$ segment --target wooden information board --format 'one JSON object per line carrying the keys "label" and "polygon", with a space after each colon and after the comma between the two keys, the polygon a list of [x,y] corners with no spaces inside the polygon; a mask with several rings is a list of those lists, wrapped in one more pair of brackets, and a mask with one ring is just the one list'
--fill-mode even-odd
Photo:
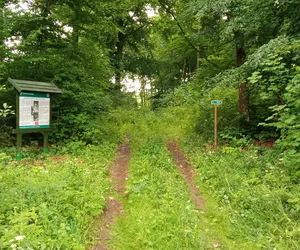
{"label": "wooden information board", "polygon": [[61,94],[61,90],[53,83],[37,82],[24,80],[20,80],[9,78],[8,81],[12,84],[16,91],[16,129],[13,130],[13,133],[17,135],[17,160],[21,160],[22,156],[21,150],[22,146],[22,134],[29,133],[42,133],[44,138],[44,152],[48,152],[48,134],[51,130],[51,94]]}

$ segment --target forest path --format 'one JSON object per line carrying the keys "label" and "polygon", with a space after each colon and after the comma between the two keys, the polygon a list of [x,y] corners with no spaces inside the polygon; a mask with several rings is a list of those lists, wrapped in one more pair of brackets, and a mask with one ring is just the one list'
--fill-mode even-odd
{"label": "forest path", "polygon": [[199,187],[195,185],[194,179],[196,175],[196,172],[193,166],[189,164],[187,159],[185,155],[180,148],[178,144],[178,142],[173,141],[169,141],[167,146],[169,150],[172,154],[174,158],[174,161],[176,165],[177,169],[182,175],[187,183],[189,187],[190,195],[191,193],[191,198],[195,203],[196,207],[204,211],[206,210],[205,203],[205,199],[200,195],[199,191]]}
{"label": "forest path", "polygon": [[[117,218],[125,214],[125,210],[121,201],[125,191],[125,184],[128,176],[129,162],[131,155],[128,139],[124,143],[119,146],[115,162],[110,168],[110,177],[114,190],[114,195],[108,198],[104,212],[100,217],[98,224],[100,229],[98,234],[96,236],[99,243],[92,248],[94,250],[107,250],[109,249],[108,245],[112,238],[111,232],[113,224],[117,222]],[[170,179],[168,179],[167,189],[172,190],[170,193],[171,197],[168,205],[165,207],[170,207],[174,206],[173,202],[177,200],[173,196],[176,191],[172,179],[176,180],[174,173],[179,172],[188,186],[188,191],[186,194],[186,199],[189,195],[191,200],[194,202],[196,208],[203,211],[206,211],[205,203],[205,199],[200,195],[199,190],[194,181],[196,175],[196,171],[193,166],[189,164],[187,158],[180,148],[177,142],[171,141],[167,143],[167,148],[166,153],[171,152],[176,169],[172,162],[170,166],[170,170],[165,170]],[[128,214],[129,217],[124,221],[123,226],[127,223],[129,227],[133,227],[132,234],[142,233],[138,230],[143,230],[143,228],[139,228],[136,222],[137,215]],[[164,214],[160,219],[169,218],[164,209],[156,208],[147,203],[145,206],[149,213],[145,216],[159,215]],[[151,239],[151,237],[159,237],[156,231],[151,231],[152,224],[145,218],[141,219],[147,229],[145,239]],[[156,184],[150,181],[148,184],[153,193],[160,192],[159,187],[163,187],[166,185]],[[149,176],[151,171],[160,171],[156,165],[150,162],[146,170],[149,171]],[[176,215],[175,221],[180,220],[184,214],[185,209],[183,209],[179,212],[173,214]],[[131,211],[137,209],[137,210],[141,209],[139,202],[131,204]],[[169,234],[173,234],[172,230],[172,225],[166,225],[166,233],[170,230]],[[159,200],[154,197],[152,202],[162,205]],[[148,155],[149,159],[155,159],[155,155]],[[137,160],[140,156],[133,155],[133,158]],[[132,172],[130,178],[135,178],[133,174],[139,174]],[[129,229],[121,226],[122,230]],[[166,149],[166,144],[161,147]],[[148,228],[151,233],[147,234]],[[138,165],[134,165],[131,167],[138,167]],[[158,196],[160,199],[165,196]],[[157,172],[158,179],[160,175]],[[176,232],[173,237],[176,238]],[[132,241],[135,239],[126,239]],[[182,208],[186,208],[185,204]],[[120,228],[120,224],[116,226]],[[123,249],[127,249],[125,245]],[[178,209],[175,205],[175,210]],[[143,214],[142,210],[139,211]],[[135,195],[133,192],[131,195]]]}
{"label": "forest path", "polygon": [[130,149],[128,139],[126,137],[126,141],[119,146],[116,159],[113,165],[109,168],[110,174],[110,179],[113,185],[114,190],[117,197],[110,196],[106,202],[106,207],[103,213],[100,218],[99,222],[100,228],[97,237],[99,243],[93,247],[93,250],[109,250],[107,244],[111,237],[110,232],[111,225],[112,225],[117,217],[123,215],[123,206],[119,198],[123,196],[125,189],[125,184],[127,179],[130,156]]}

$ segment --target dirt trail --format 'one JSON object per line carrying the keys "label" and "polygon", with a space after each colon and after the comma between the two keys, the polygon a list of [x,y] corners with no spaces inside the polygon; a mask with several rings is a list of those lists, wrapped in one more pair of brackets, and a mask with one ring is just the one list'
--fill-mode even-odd
{"label": "dirt trail", "polygon": [[[117,216],[121,216],[123,213],[123,207],[121,201],[116,199],[116,198],[111,196],[107,199],[106,203],[106,207],[104,211],[99,220],[100,229],[97,236],[99,243],[93,247],[93,250],[108,250],[107,243],[110,238],[110,230],[111,226],[114,222]],[[116,160],[110,169],[110,178],[113,185],[114,189],[118,195],[123,195],[125,188],[125,183],[127,179],[128,173],[128,169],[130,157],[130,150],[128,140],[127,138],[125,142],[119,146],[118,152]]]}
{"label": "dirt trail", "polygon": [[169,151],[173,154],[175,163],[179,172],[182,174],[185,180],[188,184],[191,195],[192,200],[195,202],[197,208],[198,208],[205,211],[206,207],[205,206],[205,200],[199,193],[199,189],[194,182],[194,178],[196,174],[194,167],[189,164],[187,159],[186,157],[179,147],[178,143],[173,141],[168,143],[168,147]]}

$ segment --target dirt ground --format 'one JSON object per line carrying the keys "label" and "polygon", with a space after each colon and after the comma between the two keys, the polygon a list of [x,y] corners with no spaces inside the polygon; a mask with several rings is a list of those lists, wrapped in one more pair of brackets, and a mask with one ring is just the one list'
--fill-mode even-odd
{"label": "dirt ground", "polygon": [[199,189],[194,182],[194,179],[196,175],[196,170],[195,172],[194,167],[189,164],[187,159],[186,157],[179,147],[178,143],[173,141],[168,143],[168,147],[169,151],[173,154],[175,164],[176,164],[178,170],[182,175],[187,183],[188,184],[191,195],[191,199],[195,202],[197,208],[198,208],[205,211],[206,209],[205,204],[205,200],[200,194],[198,190],[200,190]]}
{"label": "dirt ground", "polygon": [[[169,142],[168,147],[169,151],[173,154],[175,163],[179,172],[181,173],[188,185],[190,190],[191,198],[195,203],[197,208],[205,211],[205,201],[203,197],[199,194],[199,188],[195,185],[194,180],[196,173],[193,167],[188,162],[186,157],[179,147],[178,142]],[[117,216],[123,216],[123,207],[121,201],[116,197],[110,196],[106,202],[106,207],[102,215],[100,216],[98,224],[100,228],[97,237],[99,243],[92,248],[94,250],[109,250],[107,244],[111,237],[110,232],[111,226],[114,222]],[[114,188],[116,196],[123,197],[125,190],[125,185],[128,175],[128,171],[130,156],[130,150],[128,140],[120,145],[117,154],[116,160],[110,168],[110,178]]]}
{"label": "dirt ground", "polygon": [[[115,197],[111,196],[106,200],[106,207],[104,211],[99,220],[100,229],[97,236],[99,243],[93,247],[93,250],[109,250],[107,243],[111,236],[110,231],[111,226],[114,222],[117,216],[123,215],[123,207],[121,201]],[[120,145],[118,150],[116,160],[110,168],[110,178],[117,195],[122,196],[125,190],[125,184],[127,179],[128,173],[128,169],[130,157],[130,150],[128,141],[127,141]]]}

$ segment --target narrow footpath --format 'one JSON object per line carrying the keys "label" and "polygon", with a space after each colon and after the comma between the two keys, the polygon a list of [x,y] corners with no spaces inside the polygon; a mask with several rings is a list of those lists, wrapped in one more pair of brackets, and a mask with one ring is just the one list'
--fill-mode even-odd
{"label": "narrow footpath", "polygon": [[196,174],[194,167],[189,164],[187,159],[185,155],[179,147],[178,142],[170,141],[172,142],[168,142],[168,148],[171,153],[172,153],[177,169],[182,175],[187,183],[188,184],[191,196],[191,199],[194,201],[197,208],[203,210],[204,212],[206,208],[205,205],[205,199],[200,195],[199,191],[199,187],[197,187],[194,181]]}
{"label": "narrow footpath", "polygon": [[119,146],[117,154],[116,160],[109,170],[110,172],[110,179],[113,185],[114,191],[115,191],[115,195],[108,198],[106,202],[106,207],[103,214],[101,216],[99,224],[100,228],[99,232],[97,236],[98,244],[94,246],[93,250],[109,250],[107,244],[111,237],[110,233],[110,229],[116,218],[123,215],[123,207],[121,202],[118,196],[123,196],[125,189],[125,184],[127,179],[130,156],[130,149],[128,139],[126,137],[126,141]]}
{"label": "narrow footpath", "polygon": [[[160,156],[168,159],[168,150],[173,155],[173,159],[177,169],[180,172],[188,186],[187,194],[183,196],[193,201],[197,209],[205,211],[205,199],[200,195],[199,190],[194,181],[196,175],[196,171],[193,166],[189,164],[185,155],[181,150],[177,142],[167,142],[167,151],[164,145],[158,146],[157,152],[145,151],[145,154],[134,156],[133,170],[140,167],[142,163],[146,170],[141,177],[139,171],[133,171],[131,178],[141,179],[140,183],[134,185],[140,185],[147,182],[148,189],[144,189],[144,197],[141,195],[138,200],[132,202],[133,209],[126,219],[123,223],[124,230],[120,231],[123,236],[117,235],[121,241],[115,242],[119,248],[130,249],[133,247],[146,247],[144,242],[155,244],[154,242],[161,240],[165,243],[165,247],[169,248],[169,244],[187,246],[198,244],[197,237],[189,243],[181,240],[178,243],[173,241],[182,237],[181,230],[175,230],[183,225],[181,220],[185,220],[187,224],[184,224],[184,230],[190,231],[192,229],[185,229],[198,227],[196,222],[185,218],[185,213],[189,213],[197,219],[197,214],[191,211],[185,206],[175,202],[176,198],[174,196],[185,194],[174,187],[174,182],[178,181],[175,176],[176,171],[173,163],[169,163],[170,170],[164,169],[166,165],[155,160],[160,151],[158,147],[165,148],[165,153]],[[124,196],[125,186],[128,176],[129,161],[131,154],[128,139],[125,140],[127,141],[120,145],[117,153],[116,160],[110,168],[110,177],[114,190],[113,194],[106,200],[106,207],[98,222],[100,228],[97,237],[98,244],[91,249],[95,250],[109,250],[109,241],[112,240],[111,230],[113,225],[118,217],[124,215],[124,209],[121,200]],[[168,205],[164,205],[161,194],[162,190],[169,192]],[[165,231],[158,236],[156,228],[160,221],[164,221],[160,228]],[[160,180],[158,183],[149,179],[145,180],[145,176],[151,176],[151,171],[154,175],[156,180]],[[140,186],[138,190],[131,193],[132,197],[139,195],[144,186]],[[151,204],[142,205],[137,201],[140,199],[148,202],[150,196]],[[161,181],[162,175],[167,178],[167,182],[163,184]],[[139,212],[144,210],[148,211],[144,218],[142,213]],[[171,218],[169,208],[174,214],[175,218]],[[136,242],[135,235],[139,235],[140,239]],[[157,222],[153,224],[152,217],[157,219]],[[123,242],[128,242],[129,245],[123,246]],[[136,220],[141,222],[135,224]],[[149,161],[144,161],[144,159],[149,159]],[[168,235],[172,235],[171,239]],[[158,214],[161,217],[157,218]],[[149,174],[146,174],[148,170]]]}

